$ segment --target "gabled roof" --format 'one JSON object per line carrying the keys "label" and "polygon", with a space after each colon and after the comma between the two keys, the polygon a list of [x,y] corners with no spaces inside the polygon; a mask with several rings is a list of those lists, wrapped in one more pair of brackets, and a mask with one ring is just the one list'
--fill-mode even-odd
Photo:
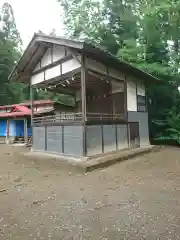
{"label": "gabled roof", "polygon": [[[42,100],[37,100],[33,101],[33,105],[37,106],[42,105],[46,105],[46,104],[50,105],[55,103],[51,100],[49,99],[44,99]],[[24,102],[19,104],[8,105],[0,106],[0,109],[10,108],[15,107],[20,105],[23,106],[21,105],[25,106],[29,106],[31,105],[31,101],[29,100],[28,100]]]}
{"label": "gabled roof", "polygon": [[14,111],[14,112],[18,112],[18,111],[28,115],[31,115],[31,109],[27,108],[29,107],[18,105],[16,105]]}
{"label": "gabled roof", "polygon": [[16,105],[15,104],[11,112],[8,112],[0,113],[0,118],[16,117],[30,116],[31,114],[31,110],[28,108],[24,106]]}
{"label": "gabled roof", "polygon": [[113,67],[122,71],[127,72],[133,76],[142,78],[145,80],[158,81],[158,79],[147,73],[141,70],[126,62],[119,59],[113,55],[84,41],[80,41],[58,37],[50,35],[35,33],[32,39],[26,49],[24,53],[12,72],[9,77],[10,80],[16,80],[23,75],[23,79],[29,79],[29,75],[46,51],[49,45],[54,44],[62,45],[63,46],[72,48],[84,53],[89,56],[111,67]]}

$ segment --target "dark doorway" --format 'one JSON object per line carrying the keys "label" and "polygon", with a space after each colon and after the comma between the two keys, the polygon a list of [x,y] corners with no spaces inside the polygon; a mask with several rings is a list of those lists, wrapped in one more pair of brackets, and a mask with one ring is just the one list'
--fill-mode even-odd
{"label": "dark doorway", "polygon": [[139,123],[135,122],[131,123],[129,123],[129,133],[130,147],[133,148],[140,147],[140,143],[139,128]]}

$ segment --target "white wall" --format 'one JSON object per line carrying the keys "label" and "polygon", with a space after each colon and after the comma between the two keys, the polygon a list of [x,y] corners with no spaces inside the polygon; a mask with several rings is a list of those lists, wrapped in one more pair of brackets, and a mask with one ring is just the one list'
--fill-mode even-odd
{"label": "white wall", "polygon": [[65,47],[57,45],[53,45],[53,47],[52,48],[48,48],[44,55],[38,63],[33,71],[34,73],[37,70],[59,60],[65,57]]}
{"label": "white wall", "polygon": [[64,74],[79,68],[81,67],[81,64],[74,58],[72,59],[67,61],[63,63],[62,64],[62,74]]}
{"label": "white wall", "polygon": [[65,47],[57,45],[54,44],[53,47],[53,62],[54,62],[63,58],[64,58],[65,54]]}
{"label": "white wall", "polygon": [[129,79],[131,78],[127,79],[127,107],[128,111],[137,111],[137,98],[136,94],[141,96],[145,96],[145,87],[144,83],[135,79]]}
{"label": "white wall", "polygon": [[45,71],[45,80],[52,79],[53,78],[61,75],[61,69],[60,64],[58,65],[53,67],[46,70]]}
{"label": "white wall", "polygon": [[33,85],[40,83],[44,81],[44,72],[40,73],[37,74],[32,76],[30,80],[32,86]]}
{"label": "white wall", "polygon": [[141,96],[145,96],[146,95],[145,92],[145,84],[144,86],[143,82],[137,82],[137,94]]}
{"label": "white wall", "polygon": [[127,80],[127,110],[130,111],[137,111],[137,104],[136,89],[136,82],[132,80]]}
{"label": "white wall", "polygon": [[42,58],[41,61],[41,67],[44,67],[52,63],[52,59],[51,52],[52,51],[51,48],[48,48],[46,52]]}
{"label": "white wall", "polygon": [[[73,58],[55,66],[47,69],[45,71],[36,74],[31,77],[31,85],[34,85],[42,82],[48,80],[55,78],[63,74],[65,74],[76,69],[80,68],[81,66],[80,62],[77,59]],[[65,49],[63,46],[53,45],[53,47],[48,49],[35,68],[33,72],[34,72],[41,69],[42,68],[47,66],[54,62],[55,62],[65,57]],[[76,58],[81,59],[81,57],[79,54]],[[62,73],[61,71],[62,69]]]}

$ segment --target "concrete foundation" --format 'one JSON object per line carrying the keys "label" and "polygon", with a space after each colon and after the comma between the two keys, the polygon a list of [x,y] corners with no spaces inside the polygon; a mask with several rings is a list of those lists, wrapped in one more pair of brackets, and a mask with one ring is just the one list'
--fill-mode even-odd
{"label": "concrete foundation", "polygon": [[94,169],[106,167],[124,160],[132,158],[142,154],[146,154],[153,151],[158,151],[162,148],[161,147],[153,146],[148,146],[134,149],[130,149],[122,151],[118,151],[106,154],[101,155],[101,156],[90,157],[82,158],[84,157],[79,158],[75,158],[66,156],[50,154],[34,151],[25,154],[26,156],[34,159],[35,158],[46,159],[44,158],[55,160],[60,164],[63,163],[69,164],[75,166],[75,169],[77,169],[85,172],[94,170]]}

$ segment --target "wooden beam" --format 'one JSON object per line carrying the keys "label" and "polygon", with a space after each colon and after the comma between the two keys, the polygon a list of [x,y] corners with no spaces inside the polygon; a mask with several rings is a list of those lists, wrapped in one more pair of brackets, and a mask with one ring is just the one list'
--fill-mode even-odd
{"label": "wooden beam", "polygon": [[48,88],[46,89],[50,92],[53,92],[63,94],[72,95],[70,96],[75,96],[76,95],[74,91],[71,91],[67,89],[63,88],[57,88],[59,87],[55,88],[51,88],[53,89]]}
{"label": "wooden beam", "polygon": [[130,147],[130,141],[129,132],[128,117],[128,113],[127,98],[127,78],[125,75],[124,90],[125,94],[124,95],[124,107],[125,119],[127,123],[127,135],[128,147]]}
{"label": "wooden beam", "polygon": [[[33,64],[30,71],[34,71],[33,70],[38,63],[39,62],[39,58],[40,60],[48,48],[47,44],[44,44],[41,49],[40,44],[41,43],[38,43],[36,48],[28,62],[21,71],[21,72],[25,71],[26,67],[27,69],[30,64],[30,67],[33,62]],[[36,56],[38,53],[39,55],[39,56],[37,59]],[[33,60],[36,59],[35,61]]]}
{"label": "wooden beam", "polygon": [[30,94],[31,108],[31,127],[33,124],[34,111],[33,108],[34,104],[33,99],[33,88],[34,87],[30,86]]}
{"label": "wooden beam", "polygon": [[[119,82],[124,82],[124,81],[122,78],[121,80],[114,77],[110,76],[108,72],[105,74],[103,74],[94,70],[93,70],[89,68],[88,69],[88,73],[92,75],[95,75],[96,77],[100,77],[104,78],[105,82],[106,80],[110,81]],[[108,76],[107,74],[108,73]]]}
{"label": "wooden beam", "polygon": [[63,83],[69,78],[74,76],[75,74],[80,73],[80,72],[82,68],[81,67],[76,69],[75,69],[69,72],[54,78],[47,80],[41,82],[37,84],[32,85],[35,86],[38,88],[46,88],[44,87],[59,85]]}
{"label": "wooden beam", "polygon": [[83,121],[86,121],[86,73],[85,64],[81,70],[81,97],[82,107],[81,105],[82,109],[82,113]]}
{"label": "wooden beam", "polygon": [[87,76],[86,71],[85,58],[83,55],[83,63],[81,71],[81,103],[82,113],[83,129],[83,156],[86,156],[87,154],[86,133],[86,120],[87,122],[86,115],[86,74]]}

